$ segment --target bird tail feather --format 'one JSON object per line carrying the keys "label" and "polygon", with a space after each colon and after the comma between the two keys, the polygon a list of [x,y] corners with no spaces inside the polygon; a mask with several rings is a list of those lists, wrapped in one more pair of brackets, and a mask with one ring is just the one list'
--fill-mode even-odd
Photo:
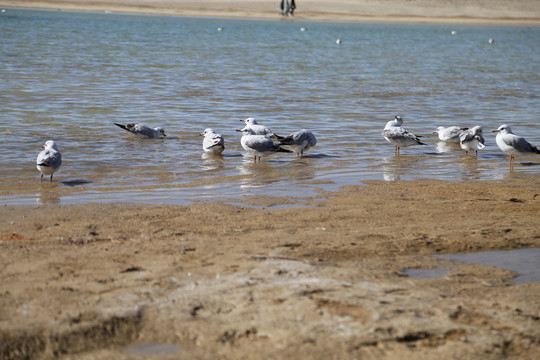
{"label": "bird tail feather", "polygon": [[130,131],[126,126],[122,124],[114,123],[114,124],[123,129],[127,131]]}

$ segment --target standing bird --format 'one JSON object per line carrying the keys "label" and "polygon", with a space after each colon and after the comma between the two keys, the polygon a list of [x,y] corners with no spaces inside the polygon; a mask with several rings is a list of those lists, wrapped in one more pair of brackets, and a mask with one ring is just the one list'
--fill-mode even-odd
{"label": "standing bird", "polygon": [[151,128],[147,126],[139,124],[129,124],[125,125],[116,123],[113,123],[117,126],[136,135],[151,138],[158,138],[162,136],[167,137],[162,127]]}
{"label": "standing bird", "polygon": [[280,140],[284,139],[284,138],[280,136],[275,134],[267,127],[263,125],[258,124],[256,120],[252,117],[250,117],[243,120],[239,120],[246,124],[245,128],[251,128],[253,131],[255,135],[263,135],[268,136],[272,138]]}
{"label": "standing bird", "polygon": [[395,155],[399,156],[400,152],[400,148],[413,145],[427,145],[420,141],[419,137],[401,127],[403,121],[401,116],[395,116],[394,120],[388,122],[382,132],[382,134],[386,140],[390,143],[395,146]]}
{"label": "standing bird", "polygon": [[457,126],[451,126],[447,127],[439,126],[434,132],[434,134],[438,134],[439,139],[440,141],[449,142],[459,143],[460,139],[459,139],[462,132],[466,130],[468,130],[468,128],[461,127]]}
{"label": "standing bird", "polygon": [[254,155],[254,162],[257,162],[257,157],[261,162],[261,157],[265,157],[269,155],[273,154],[277,152],[293,152],[290,150],[281,148],[278,144],[274,143],[274,142],[270,137],[263,135],[259,135],[255,134],[253,130],[247,126],[240,130],[236,130],[243,133],[241,140],[241,144],[245,151],[249,154]]}
{"label": "standing bird", "polygon": [[503,124],[497,129],[492,132],[497,132],[496,138],[496,142],[498,146],[505,154],[510,156],[510,168],[513,169],[514,163],[514,157],[518,155],[530,153],[535,154],[540,154],[540,150],[528,142],[523,137],[513,134],[513,133],[509,125]]}
{"label": "standing bird", "polygon": [[477,150],[485,148],[485,141],[483,137],[483,130],[481,126],[476,126],[463,132],[460,136],[460,145],[463,150],[465,150],[467,156],[469,151],[475,151],[475,155],[477,156]]}
{"label": "standing bird", "polygon": [[200,136],[204,136],[203,143],[203,149],[206,153],[211,154],[215,154],[217,155],[222,154],[225,148],[224,144],[224,140],[221,134],[216,134],[212,128],[208,128],[203,131],[205,132],[200,133]]}
{"label": "standing bird", "polygon": [[291,134],[280,141],[279,145],[289,145],[297,155],[297,157],[303,157],[304,151],[306,151],[317,144],[317,139],[311,131],[304,129]]}
{"label": "standing bird", "polygon": [[39,153],[37,157],[36,164],[37,169],[41,172],[41,183],[43,183],[43,175],[50,175],[50,182],[52,182],[54,172],[55,172],[60,168],[62,161],[61,156],[54,141],[48,140],[43,146],[44,150]]}

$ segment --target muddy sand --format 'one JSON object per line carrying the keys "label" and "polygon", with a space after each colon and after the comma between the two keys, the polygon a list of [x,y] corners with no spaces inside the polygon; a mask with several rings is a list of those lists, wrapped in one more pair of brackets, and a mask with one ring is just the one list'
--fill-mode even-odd
{"label": "muddy sand", "polygon": [[[453,262],[431,256],[435,254],[540,248],[540,176],[514,174],[501,181],[465,183],[426,181],[388,183],[374,182],[364,186],[352,186],[312,199],[303,199],[303,207],[291,207],[291,199],[253,197],[246,206],[202,202],[188,206],[150,205],[109,205],[97,204],[68,206],[2,207],[0,211],[0,352],[2,359],[45,359],[58,357],[84,359],[134,359],[144,357],[164,359],[301,359],[540,359],[540,283],[513,284],[511,280],[518,274],[501,268]],[[434,269],[444,267],[450,271],[440,278],[414,279],[406,276],[405,269]]]}

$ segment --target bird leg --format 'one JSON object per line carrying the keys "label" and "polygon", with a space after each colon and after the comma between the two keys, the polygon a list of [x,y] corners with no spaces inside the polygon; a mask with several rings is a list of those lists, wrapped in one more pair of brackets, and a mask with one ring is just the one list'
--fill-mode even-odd
{"label": "bird leg", "polygon": [[41,183],[43,183],[43,174],[41,174]]}

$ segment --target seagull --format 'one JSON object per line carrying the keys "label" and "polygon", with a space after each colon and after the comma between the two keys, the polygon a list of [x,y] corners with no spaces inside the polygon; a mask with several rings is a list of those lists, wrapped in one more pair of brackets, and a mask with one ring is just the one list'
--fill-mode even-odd
{"label": "seagull", "polygon": [[439,126],[434,132],[434,134],[438,134],[439,140],[441,141],[448,142],[452,142],[459,143],[459,138],[462,132],[466,130],[468,130],[468,128],[461,127],[457,126],[451,126],[447,127]]}
{"label": "seagull", "polygon": [[404,147],[412,145],[427,145],[420,141],[419,137],[401,127],[403,121],[401,116],[395,116],[395,119],[387,123],[382,133],[385,139],[390,143],[395,146],[395,154],[399,156],[400,152],[400,147]]}
{"label": "seagull", "polygon": [[254,157],[254,162],[257,162],[257,157],[261,162],[261,157],[265,157],[274,153],[279,152],[293,152],[290,150],[282,148],[269,137],[265,135],[259,135],[255,134],[251,128],[246,126],[242,130],[236,130],[243,133],[241,140],[241,144],[244,149],[248,154],[252,154]]}
{"label": "seagull", "polygon": [[258,124],[256,120],[252,117],[250,117],[240,121],[242,121],[246,124],[245,128],[251,128],[253,131],[255,135],[263,135],[271,137],[276,139],[281,140],[284,138],[280,136],[275,134],[267,127],[263,125]]}
{"label": "seagull", "polygon": [[43,146],[44,150],[39,153],[37,157],[36,164],[37,169],[41,172],[41,183],[43,183],[43,175],[50,175],[50,182],[52,182],[53,174],[60,168],[62,161],[61,156],[54,141],[48,140]]}
{"label": "seagull", "polygon": [[151,128],[147,126],[139,124],[129,124],[125,125],[116,123],[113,124],[136,135],[143,136],[150,138],[158,138],[162,136],[167,137],[162,127]]}
{"label": "seagull", "polygon": [[468,152],[474,150],[477,156],[477,150],[485,148],[485,141],[482,135],[483,134],[483,130],[481,126],[476,126],[461,133],[460,138],[460,145],[462,149],[466,151],[466,155],[468,155]]}
{"label": "seagull", "polygon": [[200,133],[200,136],[204,136],[203,143],[203,149],[206,153],[219,155],[223,152],[225,148],[224,144],[224,140],[221,134],[216,134],[212,128],[208,128],[203,131],[205,132]]}
{"label": "seagull", "polygon": [[510,168],[513,169],[514,157],[517,155],[529,153],[540,154],[540,150],[528,142],[523,137],[513,134],[513,133],[509,125],[503,124],[497,129],[492,132],[497,132],[496,138],[496,142],[498,146],[505,154],[510,156]]}
{"label": "seagull", "polygon": [[311,131],[304,129],[291,134],[284,139],[280,141],[279,145],[289,145],[296,153],[298,157],[303,157],[303,152],[316,145],[317,141],[316,137],[314,135]]}

